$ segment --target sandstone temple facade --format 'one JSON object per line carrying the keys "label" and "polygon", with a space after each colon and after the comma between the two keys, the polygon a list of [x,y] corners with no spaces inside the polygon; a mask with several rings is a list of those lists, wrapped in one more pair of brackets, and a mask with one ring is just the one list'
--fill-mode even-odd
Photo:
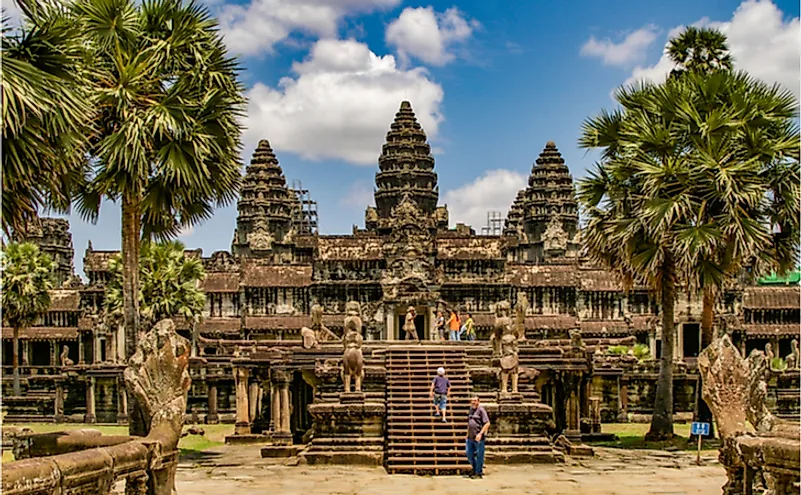
{"label": "sandstone temple facade", "polygon": [[[544,373],[520,381],[524,395],[553,408],[554,428],[588,432],[595,415],[607,421],[634,419],[651,413],[658,364],[605,353],[615,343],[648,345],[653,356],[661,355],[658,300],[639,286],[625,293],[612,274],[591,264],[583,254],[573,178],[554,142],[548,142],[533,164],[527,187],[516,194],[501,236],[478,235],[466,224],[450,228],[447,205],[440,205],[435,164],[426,136],[407,101],[402,103],[380,152],[375,180],[375,206],[366,207],[364,226],[347,235],[317,235],[298,224],[295,197],[267,140],[260,141],[245,172],[230,252],[188,252],[202,259],[207,275],[201,284],[208,301],[191,370],[193,381],[187,412],[195,422],[229,421],[247,425],[248,432],[280,432],[299,443],[321,413],[310,406],[333,397],[339,375],[326,367],[341,354],[341,348],[300,349],[301,328],[313,326],[312,306],[322,307],[322,324],[341,337],[349,300],[360,303],[366,369],[365,390],[379,399],[389,365],[385,353],[399,352],[407,333],[402,329],[408,308],[416,308],[414,323],[421,340],[433,341],[436,310],[454,309],[474,314],[479,343],[458,343],[471,390],[489,396],[498,387],[485,341],[492,333],[498,304],[505,300],[513,308],[526,298],[523,321],[526,340],[520,346],[521,363]],[[102,325],[102,298],[112,252],[87,248],[84,254],[85,283],[73,276],[73,248],[68,224],[65,220],[44,219],[30,237],[58,260],[58,284],[49,313],[21,335],[21,362],[26,384],[25,398],[6,397],[7,420],[59,420],[121,422],[126,420],[125,394],[121,392],[124,351],[122,330]],[[770,343],[777,356],[792,354],[791,342],[799,333],[799,286],[795,285],[737,286],[725,293],[716,311],[718,332],[726,332],[744,354]],[[698,376],[695,361],[700,352],[700,296],[684,293],[676,303],[676,414],[692,417]],[[798,416],[798,372],[790,369],[772,383],[773,406],[782,414]],[[10,392],[11,329],[3,327],[3,388]],[[569,338],[579,330],[582,355],[574,356]],[[193,330],[176,318],[180,333],[191,339]],[[64,369],[60,356],[64,345],[73,364]]]}

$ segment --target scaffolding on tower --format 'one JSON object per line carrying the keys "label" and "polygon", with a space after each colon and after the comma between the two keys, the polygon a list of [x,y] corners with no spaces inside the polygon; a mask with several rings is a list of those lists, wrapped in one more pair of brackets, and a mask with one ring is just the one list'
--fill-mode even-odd
{"label": "scaffolding on tower", "polygon": [[293,225],[297,233],[303,235],[315,235],[318,231],[318,221],[317,202],[312,199],[309,190],[304,189],[300,180],[292,180],[292,190],[296,199],[292,214]]}
{"label": "scaffolding on tower", "polygon": [[490,236],[500,236],[502,232],[505,218],[500,211],[487,211],[487,222],[485,226],[481,228],[481,235]]}

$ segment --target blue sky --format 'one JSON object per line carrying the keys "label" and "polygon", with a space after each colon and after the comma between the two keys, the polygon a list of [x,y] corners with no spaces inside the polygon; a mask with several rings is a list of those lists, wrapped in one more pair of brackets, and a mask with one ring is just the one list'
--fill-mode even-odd
{"label": "blue sky", "polygon": [[[230,50],[241,55],[249,101],[243,156],[247,163],[258,139],[270,139],[288,181],[300,179],[319,203],[320,233],[349,233],[353,224],[363,225],[364,208],[371,203],[373,182],[383,138],[402,99],[410,100],[430,138],[439,176],[440,202],[449,206],[451,222],[463,221],[480,230],[489,209],[506,212],[518,189],[523,188],[532,164],[548,139],[556,142],[575,178],[581,178],[594,159],[576,146],[582,120],[614,105],[610,95],[617,86],[641,78],[658,80],[671,68],[661,53],[669,36],[687,24],[713,25],[727,32],[738,67],[799,93],[799,5],[797,1],[591,1],[478,1],[416,2],[408,0],[252,0],[227,3],[207,3],[220,20]],[[96,249],[118,249],[120,244],[119,207],[106,203],[96,226],[71,217],[78,272],[88,239]],[[236,216],[235,204],[217,211],[212,219],[180,236],[186,246],[203,248],[205,254],[230,248]]]}

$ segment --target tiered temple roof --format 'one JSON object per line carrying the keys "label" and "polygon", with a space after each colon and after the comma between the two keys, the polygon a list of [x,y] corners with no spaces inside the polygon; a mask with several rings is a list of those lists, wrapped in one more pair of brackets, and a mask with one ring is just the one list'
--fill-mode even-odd
{"label": "tiered temple roof", "polygon": [[524,213],[525,195],[527,190],[519,190],[515,199],[510,208],[505,221],[503,233],[504,236],[513,236],[517,234],[518,228],[522,225]]}
{"label": "tiered temple roof", "polygon": [[573,179],[564,160],[553,141],[549,141],[533,165],[525,195],[526,199],[524,213],[525,219],[546,225],[555,215],[561,219],[567,231],[571,226],[574,230],[578,220],[578,208],[574,190]]}
{"label": "tiered temple roof", "polygon": [[236,255],[249,254],[254,252],[270,250],[273,242],[282,242],[291,229],[293,207],[296,202],[296,198],[287,187],[283,172],[268,140],[261,140],[253,154],[250,164],[247,168],[240,192],[236,232],[231,251]]}
{"label": "tiered temple roof", "polygon": [[399,204],[405,195],[409,195],[425,214],[432,215],[436,211],[438,198],[437,175],[434,171],[434,159],[430,151],[425,132],[417,120],[409,102],[403,101],[387,135],[379,161],[380,172],[376,174],[375,180],[377,188],[375,195],[376,208],[379,218],[388,218],[393,208]]}

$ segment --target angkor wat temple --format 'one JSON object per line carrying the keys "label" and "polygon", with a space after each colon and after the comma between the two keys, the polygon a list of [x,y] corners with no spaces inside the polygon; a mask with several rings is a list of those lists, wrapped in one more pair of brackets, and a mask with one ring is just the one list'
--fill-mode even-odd
{"label": "angkor wat temple", "polygon": [[[511,412],[518,423],[530,421],[531,431],[566,431],[572,439],[597,431],[599,421],[647,419],[652,409],[658,363],[606,352],[614,344],[647,343],[653,356],[661,356],[658,299],[641,286],[624,293],[614,275],[592,264],[583,256],[573,178],[555,144],[549,141],[532,166],[527,188],[520,191],[509,209],[502,235],[478,235],[466,224],[450,228],[448,206],[440,206],[435,164],[426,137],[408,102],[402,102],[381,149],[375,181],[375,206],[366,207],[364,226],[347,235],[319,235],[308,230],[299,218],[297,201],[267,140],[260,141],[246,170],[230,252],[216,252],[205,258],[200,250],[188,252],[204,261],[207,304],[191,366],[193,381],[187,412],[192,422],[235,422],[243,439],[264,434],[285,444],[308,440],[311,431],[320,463],[343,447],[334,437],[373,438],[359,444],[359,452],[372,452],[376,458],[392,437],[393,365],[415,366],[415,358],[435,368],[435,358],[409,350],[402,328],[408,307],[416,308],[415,327],[425,346],[458,369],[467,391],[482,396],[495,418],[507,414],[498,393],[498,378],[487,340],[492,332],[499,303],[505,301],[514,308],[525,294],[525,341],[520,344],[520,365],[535,372],[520,374],[520,393],[529,413]],[[3,386],[7,421],[125,422],[127,413],[121,378],[124,348],[122,330],[101,325],[102,298],[112,252],[87,249],[84,255],[85,284],[73,276],[71,234],[65,220],[42,219],[40,229],[30,237],[58,260],[58,284],[49,313],[21,335],[23,397],[11,397],[11,329],[3,327]],[[716,331],[728,333],[744,354],[770,344],[778,357],[793,354],[791,340],[799,335],[799,286],[795,285],[734,286],[721,297],[716,313]],[[313,327],[312,305],[322,307],[322,325],[342,336],[348,301],[360,302],[365,363],[364,402],[339,399],[342,384],[337,367],[343,345],[326,342],[309,350],[301,346],[301,328]],[[695,359],[700,351],[700,296],[684,293],[674,308],[677,322],[675,397],[677,418],[692,418],[697,397]],[[436,343],[433,329],[436,310],[453,308],[473,314],[479,341]],[[798,416],[798,370],[791,369],[775,375],[770,392],[773,407],[785,416]],[[361,421],[328,436],[323,426],[341,408],[359,411]],[[511,451],[559,453],[520,441],[494,444],[495,453],[509,456]],[[179,331],[191,339],[193,331],[178,318]],[[65,345],[69,360],[59,358]]]}

